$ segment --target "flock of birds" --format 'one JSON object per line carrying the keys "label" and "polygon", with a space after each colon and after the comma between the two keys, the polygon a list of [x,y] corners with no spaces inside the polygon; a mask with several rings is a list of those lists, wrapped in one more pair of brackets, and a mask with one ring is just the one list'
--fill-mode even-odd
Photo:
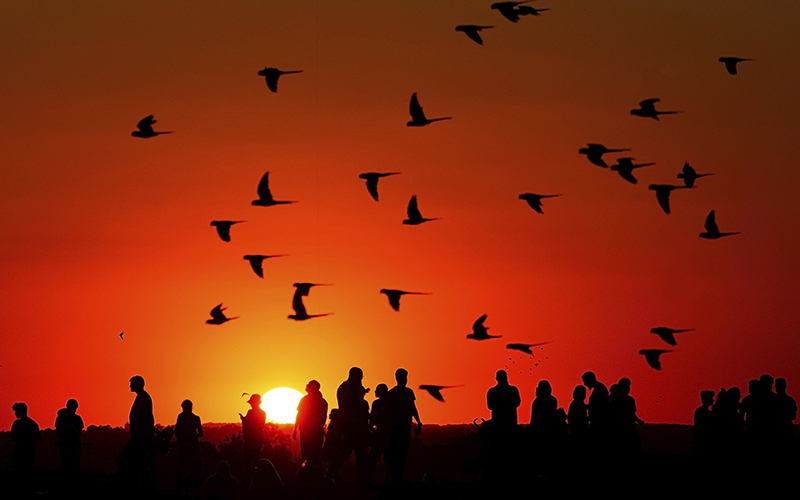
{"label": "flock of birds", "polygon": [[[621,148],[611,149],[595,142],[577,150],[594,165],[617,172],[620,177],[631,184],[639,183],[633,171],[656,163],[634,163],[635,157],[621,157],[611,166],[602,157],[610,153],[623,153],[631,150]],[[674,190],[695,188],[696,180],[714,173],[698,173],[687,161],[676,178],[683,180],[683,185],[651,184],[647,189],[655,191],[657,202],[666,214],[670,214],[670,195]],[[537,9],[528,5],[532,0],[518,2],[506,1],[492,4],[491,8],[513,23],[517,23],[522,16],[538,16],[548,8]],[[331,285],[303,282],[294,283],[295,290],[292,300],[293,314],[287,318],[300,322],[334,313],[308,314],[303,301],[313,287]],[[273,197],[269,184],[269,171],[262,176],[257,188],[258,199],[251,201],[253,206],[266,207],[297,203],[296,201],[277,200]],[[423,127],[439,121],[451,120],[452,117],[427,118],[416,94],[412,93],[409,106],[411,120],[406,123],[410,127]],[[630,111],[630,115],[658,120],[660,116],[678,114],[684,111],[660,111],[656,109],[657,97],[640,101],[639,107]],[[378,184],[380,179],[401,174],[398,172],[368,172],[358,175],[365,182],[368,193],[375,201],[379,201]],[[136,131],[131,136],[146,139],[173,132],[171,131],[155,131],[153,127],[156,122],[152,114],[138,122]],[[302,73],[302,70],[284,71],[267,66],[257,74],[265,78],[268,89],[277,93],[279,80],[282,75]],[[440,219],[423,217],[414,194],[407,205],[407,218],[401,222],[406,225],[416,225]],[[490,335],[484,323],[487,318],[485,313],[473,323],[472,332],[466,336],[469,340],[482,341],[501,338],[501,335]],[[705,232],[699,234],[700,238],[713,239],[738,234],[738,232],[721,232],[716,224],[715,211],[711,210],[705,221]],[[222,242],[231,242],[231,230],[234,225],[246,222],[242,220],[215,220],[211,222]],[[393,289],[381,289],[380,293],[386,295],[393,311],[400,311],[400,299],[405,295],[430,295],[425,292],[416,292]],[[560,196],[562,194],[547,194],[523,193],[518,196],[535,211],[543,215],[542,200]],[[271,258],[285,257],[287,255],[262,255],[250,254],[244,256],[257,276],[264,278],[264,261]],[[460,25],[455,28],[457,32],[463,32],[471,41],[484,45],[479,32],[495,27],[484,25]],[[671,346],[677,346],[674,334],[694,330],[657,327],[650,331]],[[644,349],[639,352],[653,369],[661,370],[660,355],[676,350]],[[222,303],[211,310],[207,324],[220,325],[239,317],[227,317]],[[508,343],[505,348],[534,356],[533,349],[551,342],[535,343]],[[728,73],[736,76],[738,63],[753,60],[735,57],[719,57]],[[420,389],[426,391],[437,400],[444,401],[440,391],[456,386],[421,385]]]}

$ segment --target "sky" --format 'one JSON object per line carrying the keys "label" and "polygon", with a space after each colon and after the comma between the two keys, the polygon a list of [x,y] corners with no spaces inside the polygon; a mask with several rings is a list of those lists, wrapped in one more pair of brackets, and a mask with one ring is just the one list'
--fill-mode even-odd
{"label": "sky", "polygon": [[[159,423],[172,425],[187,397],[204,422],[230,422],[248,407],[242,395],[284,386],[300,390],[315,378],[331,407],[336,407],[335,391],[353,365],[364,369],[364,386],[393,385],[394,369],[407,368],[410,384],[464,385],[444,391],[444,404],[416,390],[422,422],[448,424],[489,417],[484,395],[502,368],[523,395],[518,418],[527,423],[537,381],[549,379],[564,409],[583,372],[591,369],[608,386],[627,375],[642,418],[648,422],[690,423],[701,390],[745,385],[765,372],[788,380],[790,394],[800,395],[798,279],[800,275],[799,143],[800,3],[789,1],[540,0],[531,5],[551,10],[510,23],[485,1],[198,2],[5,2],[0,8],[0,152],[0,274],[0,431],[11,428],[13,401],[25,401],[41,427],[52,427],[57,410],[76,397],[86,424],[124,425],[134,396],[127,387],[130,376],[143,375]],[[624,154],[656,165],[636,170],[636,186],[577,154],[589,142],[633,151],[605,156],[609,164]],[[647,185],[673,183],[684,162],[712,175],[671,196],[672,214],[664,214]],[[672,348],[648,332],[658,326],[689,329],[656,372],[637,351]],[[327,283],[304,299],[309,313],[334,313],[302,322],[289,320],[294,282]],[[271,207],[251,207],[259,180],[268,170],[273,196],[299,203]],[[453,117],[424,127],[407,127],[409,99],[415,91],[428,117]],[[684,111],[656,120],[629,115],[639,101],[660,97],[657,109]],[[130,136],[139,120],[152,113],[166,135],[144,140]],[[721,230],[742,232],[713,242],[697,237],[713,208]],[[380,202],[371,199],[359,173],[401,172],[379,183]],[[401,224],[413,194],[424,216],[442,218],[415,227]],[[275,94],[257,74],[264,66],[304,72],[281,77]],[[453,29],[460,24],[488,25],[482,47]],[[399,313],[390,308],[382,287],[432,294],[403,297]],[[485,313],[492,341],[467,341],[473,322]],[[256,277],[243,255],[288,254],[265,262],[264,279]],[[522,192],[562,195],[544,200],[541,215],[517,198]],[[210,220],[247,220],[233,227],[228,244],[217,236]],[[550,342],[531,357],[504,347],[510,342]],[[204,323],[219,302],[237,319],[218,326]],[[732,77],[717,60],[721,55],[751,58]]]}

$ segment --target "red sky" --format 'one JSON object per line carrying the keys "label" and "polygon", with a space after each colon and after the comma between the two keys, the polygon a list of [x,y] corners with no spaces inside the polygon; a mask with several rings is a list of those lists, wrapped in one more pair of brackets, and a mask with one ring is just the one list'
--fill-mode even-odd
{"label": "red sky", "polygon": [[[798,143],[800,31],[798,2],[541,0],[534,5],[552,10],[512,24],[482,1],[387,2],[83,2],[7,3],[0,7],[0,152],[0,235],[0,299],[0,429],[10,429],[13,401],[26,401],[40,426],[52,426],[57,409],[76,397],[87,424],[124,425],[133,398],[127,380],[136,373],[145,378],[158,422],[171,425],[187,397],[204,421],[234,421],[247,406],[241,395],[285,385],[300,390],[314,377],[333,407],[336,388],[352,365],[363,367],[366,387],[392,382],[395,368],[407,367],[412,384],[466,385],[446,392],[444,404],[416,391],[423,423],[458,423],[486,417],[485,394],[497,370],[509,365],[510,381],[522,391],[521,421],[527,422],[536,382],[547,378],[565,408],[582,372],[592,369],[607,386],[628,375],[641,417],[649,422],[689,423],[701,390],[739,385],[766,372],[787,378],[791,394],[800,387],[798,293],[800,230]],[[630,157],[657,165],[637,170],[637,186],[591,164],[576,151],[590,142],[631,149]],[[714,175],[672,195],[672,215],[661,212],[649,183],[674,183],[684,161]],[[678,352],[664,355],[661,373],[647,367],[638,350],[669,347],[648,331],[655,326],[697,329],[678,336]],[[305,303],[310,313],[336,313],[297,324],[290,320],[293,282],[334,283],[312,290]],[[454,119],[421,128],[407,128],[409,97],[416,91],[428,117],[450,116]],[[259,179],[268,170],[274,196],[300,203],[267,208],[251,206]],[[151,113],[172,134],[143,141],[129,136],[139,119]],[[629,115],[639,101],[657,96],[660,109],[685,111],[656,121]],[[370,171],[403,172],[380,182],[381,202],[372,201],[357,174]],[[742,231],[740,235],[709,242],[697,237],[711,208],[722,231]],[[506,342],[553,341],[532,360],[504,349]],[[267,66],[304,72],[283,77],[274,95],[256,73]],[[424,216],[443,219],[412,228],[401,224],[413,193]],[[264,280],[255,276],[241,256],[253,253],[291,255],[266,262]],[[399,314],[390,309],[381,287],[431,293],[403,298]],[[481,314],[497,340],[478,343],[464,338]],[[459,24],[490,24],[481,47],[453,29]],[[225,244],[208,224],[214,219],[244,220]],[[544,201],[544,216],[516,198],[523,192],[564,195]],[[205,325],[209,310],[221,302],[237,320],[218,326]],[[717,60],[721,55],[752,58],[732,77]]]}

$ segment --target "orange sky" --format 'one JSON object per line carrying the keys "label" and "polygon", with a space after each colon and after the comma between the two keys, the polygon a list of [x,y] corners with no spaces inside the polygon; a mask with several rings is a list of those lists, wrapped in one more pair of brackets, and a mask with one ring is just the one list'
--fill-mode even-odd
{"label": "orange sky", "polygon": [[[485,416],[485,392],[505,365],[523,397],[520,419],[527,422],[537,380],[549,379],[564,408],[582,372],[591,369],[608,385],[630,376],[641,419],[651,422],[690,422],[700,390],[739,385],[765,372],[788,378],[790,394],[800,395],[798,293],[800,230],[798,143],[800,34],[798,2],[541,0],[535,6],[552,10],[512,25],[483,1],[388,2],[83,2],[7,3],[0,7],[0,152],[0,235],[0,299],[0,429],[10,429],[13,401],[26,401],[40,426],[52,426],[57,409],[74,396],[87,424],[125,424],[132,399],[127,380],[136,373],[145,377],[159,423],[172,424],[186,397],[204,421],[234,421],[247,406],[240,394],[287,386],[301,390],[316,377],[329,404],[351,365],[364,368],[366,387],[391,382],[396,367],[407,367],[411,384],[466,385],[446,392],[444,405],[417,391],[423,423],[459,423]],[[577,154],[588,141],[632,149],[631,157],[658,164],[638,171],[635,187]],[[698,180],[697,189],[672,193],[672,215],[663,214],[647,184],[674,183],[684,161],[716,176]],[[637,353],[642,348],[670,348],[648,331],[657,325],[697,329],[678,336],[678,352],[664,355],[662,372],[651,370]],[[335,284],[311,290],[307,310],[336,314],[299,323],[287,319],[296,280]],[[419,129],[406,127],[411,92],[416,92],[429,117],[450,116],[454,119]],[[259,179],[267,170],[275,197],[300,203],[268,208],[251,206]],[[661,97],[659,108],[686,111],[657,121],[629,115],[640,100]],[[130,137],[137,121],[151,112],[170,135],[143,140]],[[372,201],[357,174],[370,171],[403,172],[380,182],[381,202]],[[443,219],[416,227],[401,225],[410,195],[417,194],[423,215]],[[741,235],[710,242],[697,237],[712,208],[722,231],[742,231]],[[255,73],[266,66],[304,72],[283,77],[275,95]],[[404,297],[399,314],[390,309],[381,287],[430,292],[432,296]],[[266,262],[264,280],[255,276],[241,256],[251,253],[291,255]],[[507,342],[553,342],[531,360],[503,348]],[[208,224],[213,219],[245,220],[224,244]],[[481,314],[497,340],[478,343],[464,338]],[[524,192],[564,195],[545,202],[542,216],[516,197]],[[218,326],[205,325],[209,310],[222,301],[237,320]],[[483,32],[483,47],[453,29],[471,23],[497,26]],[[729,55],[755,58],[730,77],[716,58]]]}

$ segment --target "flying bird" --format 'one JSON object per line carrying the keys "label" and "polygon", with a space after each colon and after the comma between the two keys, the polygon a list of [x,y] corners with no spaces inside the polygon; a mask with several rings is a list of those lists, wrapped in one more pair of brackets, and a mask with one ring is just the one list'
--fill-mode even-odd
{"label": "flying bird", "polygon": [[416,92],[412,94],[410,105],[410,113],[412,120],[406,123],[408,127],[419,127],[424,126],[436,121],[453,119],[450,117],[446,117],[430,119],[426,118],[422,108],[418,101]]}
{"label": "flying bird", "polygon": [[266,172],[261,179],[257,188],[257,192],[259,199],[252,201],[251,205],[258,206],[271,206],[281,204],[286,204],[297,203],[294,201],[282,201],[274,200],[269,187],[269,172]]}
{"label": "flying bird", "polygon": [[707,239],[718,239],[726,236],[740,234],[740,232],[732,232],[722,233],[720,232],[715,220],[715,210],[711,210],[707,217],[705,222],[705,226],[706,232],[700,233],[699,237]]}
{"label": "flying bird", "polygon": [[124,340],[123,335],[124,335],[124,331],[123,331],[119,333],[119,336],[121,340]]}
{"label": "flying bird", "polygon": [[632,162],[635,158],[626,157],[617,159],[617,164],[611,166],[610,169],[618,172],[619,175],[625,180],[631,183],[635,184],[639,181],[633,176],[633,169],[654,165],[656,163],[634,164]]}
{"label": "flying bird", "polygon": [[545,342],[541,343],[529,344],[515,343],[507,344],[506,349],[517,350],[527,354],[533,355],[531,348],[552,343],[550,342]]}
{"label": "flying bird", "polygon": [[244,260],[248,260],[253,270],[259,277],[263,278],[263,261],[268,258],[282,257],[287,255],[280,254],[282,255],[245,255]]}
{"label": "flying bird", "polygon": [[539,15],[539,12],[548,10],[550,9],[534,9],[533,7],[521,5],[535,0],[526,0],[517,2],[511,1],[498,2],[491,5],[491,9],[497,10],[508,20],[515,23],[519,21],[519,15]]}
{"label": "flying bird", "polygon": [[671,191],[678,189],[684,189],[688,187],[684,186],[679,186],[656,184],[652,184],[647,188],[650,190],[654,190],[656,194],[659,205],[661,206],[665,213],[670,214],[670,210],[669,199]]}
{"label": "flying bird", "polygon": [[249,393],[243,392],[241,397],[247,396],[251,395]]}
{"label": "flying bird", "polygon": [[379,198],[377,188],[379,179],[384,177],[401,174],[398,172],[381,173],[373,172],[363,173],[359,175],[359,179],[365,179],[368,191],[375,201],[378,201]]}
{"label": "flying bird", "polygon": [[484,314],[475,321],[472,327],[473,333],[467,335],[466,337],[469,339],[477,340],[479,341],[503,337],[501,336],[494,336],[488,334],[488,327],[484,326],[484,321],[487,319],[488,315]]}
{"label": "flying bird", "polygon": [[448,386],[428,385],[420,385],[418,389],[427,391],[433,398],[441,402],[445,401],[441,393],[441,389],[446,389],[459,387],[463,387],[463,385]]}
{"label": "flying bird", "polygon": [[677,174],[677,178],[683,179],[686,187],[692,188],[697,178],[713,175],[715,174],[711,173],[697,174],[693,167],[687,162],[685,162],[681,173]]}
{"label": "flying bird", "polygon": [[153,126],[156,122],[153,115],[149,115],[138,122],[137,126],[138,130],[131,133],[132,136],[142,138],[149,138],[154,137],[158,135],[165,134],[169,134],[173,131],[161,131],[157,132],[153,130]]}
{"label": "flying bird", "polygon": [[411,198],[407,208],[408,219],[403,220],[403,224],[410,225],[418,225],[428,221],[439,220],[439,218],[423,218],[418,208],[417,199],[415,194]]}
{"label": "flying bird", "polygon": [[281,75],[288,74],[301,73],[303,70],[283,71],[276,68],[267,67],[257,73],[260,76],[264,76],[268,87],[273,93],[277,93],[277,87],[278,81]]}
{"label": "flying bird", "polygon": [[332,286],[325,284],[303,283],[294,283],[293,285],[296,289],[292,302],[292,307],[295,311],[295,315],[289,315],[288,318],[297,321],[301,321],[316,317],[326,316],[333,313],[318,314],[312,315],[307,314],[302,297],[308,296],[310,289],[315,286]]}
{"label": "flying bird", "polygon": [[551,9],[547,8],[537,9],[527,5],[520,5],[516,10],[517,16],[526,15],[530,15],[539,16],[541,12],[548,11]]}
{"label": "flying bird", "polygon": [[725,67],[729,74],[733,75],[737,75],[737,63],[745,61],[753,61],[753,59],[747,59],[735,57],[720,57],[717,61],[724,63]]}
{"label": "flying bird", "polygon": [[460,31],[465,33],[467,37],[479,44],[482,45],[483,41],[478,31],[485,29],[494,28],[494,26],[465,25],[460,25],[455,28],[456,31]]}
{"label": "flying bird", "polygon": [[229,318],[224,315],[223,311],[228,308],[223,308],[221,303],[211,310],[210,314],[213,318],[206,321],[207,324],[220,325],[228,321],[239,318],[235,317]]}
{"label": "flying bird", "polygon": [[673,350],[651,349],[645,349],[639,351],[639,355],[644,355],[647,362],[651,367],[657,370],[661,370],[661,363],[659,358],[662,354],[670,352],[677,352]]}
{"label": "flying bird", "polygon": [[221,239],[226,242],[231,242],[230,234],[230,230],[232,225],[245,222],[247,221],[244,221],[215,220],[210,223],[211,226],[215,226],[218,234]]}
{"label": "flying bird", "polygon": [[629,112],[633,115],[643,117],[649,117],[659,121],[658,115],[682,113],[684,111],[656,111],[654,104],[661,101],[656,98],[654,99],[650,99],[644,100],[639,103],[640,107],[639,109],[634,109]]}
{"label": "flying bird", "polygon": [[418,292],[411,292],[399,290],[389,289],[381,289],[380,293],[386,295],[389,301],[390,306],[396,311],[399,311],[400,303],[400,298],[404,295],[408,294],[417,295],[430,295],[430,293]]}
{"label": "flying bird", "polygon": [[692,331],[696,329],[673,329],[666,327],[657,327],[651,329],[650,332],[659,336],[663,340],[670,345],[675,346],[677,345],[674,336],[675,333],[680,333]]}
{"label": "flying bird", "polygon": [[543,215],[541,200],[545,198],[556,197],[561,196],[560,194],[554,195],[541,195],[530,193],[524,193],[519,195],[518,199],[525,200],[530,207],[535,211]]}
{"label": "flying bird", "polygon": [[605,168],[609,167],[602,158],[602,155],[606,153],[631,151],[629,149],[607,149],[603,144],[588,143],[586,148],[582,148],[578,150],[579,154],[587,155],[588,160],[593,164]]}

